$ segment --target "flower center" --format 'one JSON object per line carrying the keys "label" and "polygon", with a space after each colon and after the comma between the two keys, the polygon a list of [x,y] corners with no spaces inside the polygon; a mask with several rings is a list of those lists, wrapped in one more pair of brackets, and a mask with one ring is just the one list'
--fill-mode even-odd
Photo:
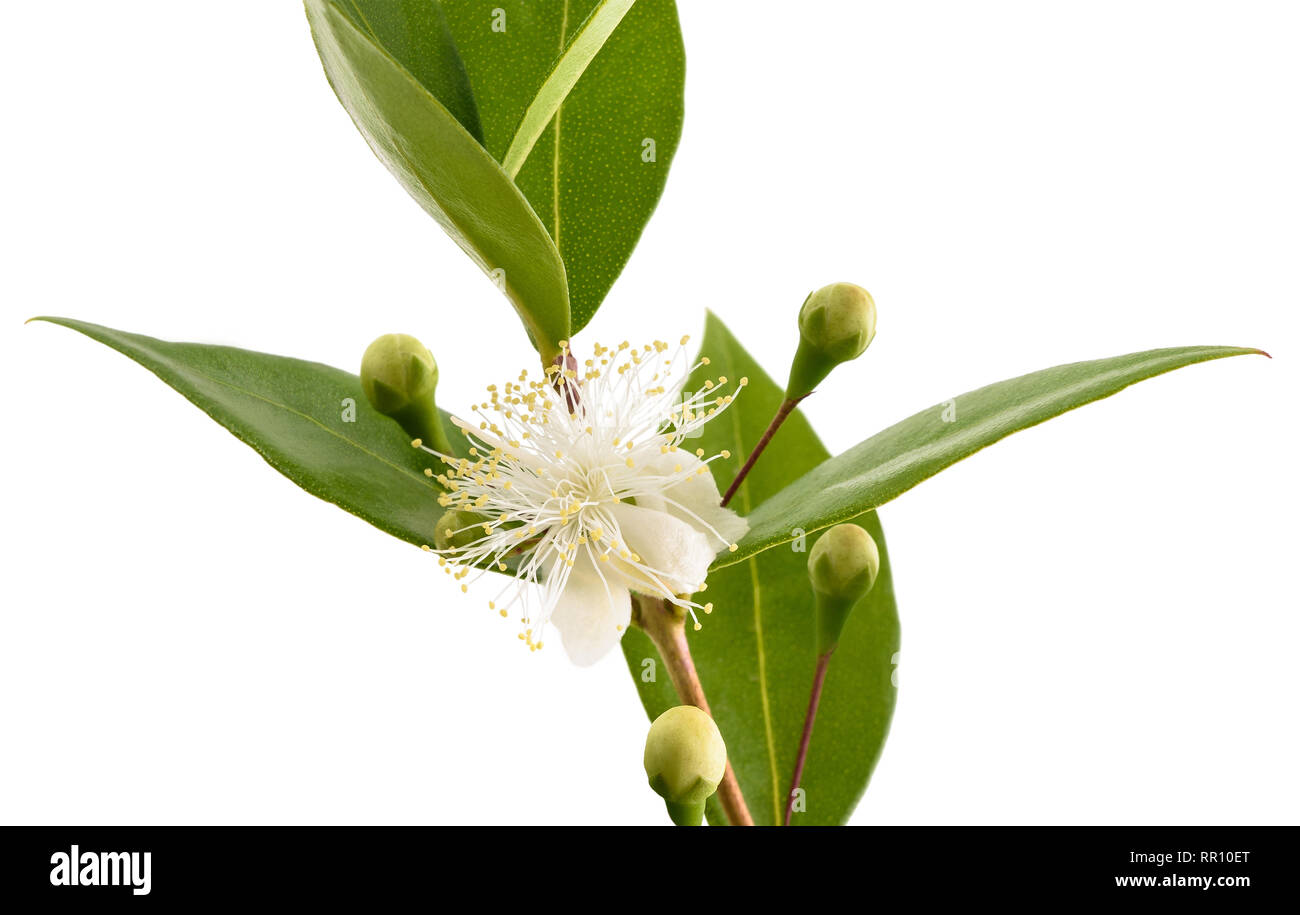
{"label": "flower center", "polygon": [[[574,567],[581,562],[594,569],[606,569],[691,612],[703,608],[669,586],[679,580],[647,563],[626,544],[616,516],[619,506],[638,506],[638,501],[678,507],[670,492],[706,470],[709,460],[731,457],[727,450],[706,459],[702,448],[687,453],[681,445],[733,400],[721,392],[728,379],[705,380],[695,394],[681,395],[687,374],[708,364],[707,357],[692,366],[682,350],[664,358],[669,345],[659,342],[639,348],[593,346],[593,355],[580,369],[564,344],[564,367],[551,366],[542,380],[529,380],[527,371],[502,387],[489,386],[487,399],[473,407],[480,420],[475,426],[455,419],[470,444],[465,458],[433,452],[444,464],[444,473],[434,475],[442,488],[439,504],[473,520],[448,535],[459,535],[455,545],[438,551],[440,564],[459,580],[488,571],[514,571],[514,578],[489,606],[508,618],[511,605],[522,603],[522,638],[533,648],[540,647],[542,630]],[[697,523],[686,532],[724,547],[729,541],[697,515],[686,512]],[[686,589],[690,591],[702,583],[702,568]],[[672,544],[655,544],[672,556]]]}

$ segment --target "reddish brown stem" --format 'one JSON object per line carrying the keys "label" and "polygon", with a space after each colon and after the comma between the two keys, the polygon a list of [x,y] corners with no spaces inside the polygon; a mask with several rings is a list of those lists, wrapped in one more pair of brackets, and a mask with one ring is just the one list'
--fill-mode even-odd
{"label": "reddish brown stem", "polygon": [[[699,708],[711,716],[711,712],[691,656],[685,633],[684,620],[680,614],[660,600],[638,596],[639,624],[654,643],[668,669],[670,678],[681,701]],[[750,826],[754,825],[730,762],[727,761],[723,779],[717,790],[717,796],[729,822],[734,826]]]}
{"label": "reddish brown stem", "polygon": [[727,506],[781,425],[802,399],[809,395],[805,395],[797,398],[787,399],[783,402],[744,464],[724,495],[720,503],[723,507]]}
{"label": "reddish brown stem", "polygon": [[812,686],[810,698],[796,759],[790,790],[788,794],[783,825],[790,826],[796,790],[800,784],[823,686],[828,671],[830,659],[834,651],[833,647],[824,654],[819,657]]}
{"label": "reddish brown stem", "polygon": [[572,413],[578,409],[578,395],[576,385],[566,380],[563,373],[567,371],[576,372],[578,362],[566,347],[563,352],[554,359],[552,364],[560,370],[555,372],[552,384],[556,391],[564,396],[567,410]]}

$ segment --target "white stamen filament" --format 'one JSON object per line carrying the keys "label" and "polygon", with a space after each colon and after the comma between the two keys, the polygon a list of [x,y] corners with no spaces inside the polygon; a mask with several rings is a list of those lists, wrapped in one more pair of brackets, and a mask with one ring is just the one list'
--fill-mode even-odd
{"label": "white stamen filament", "polygon": [[[612,602],[615,590],[630,588],[659,597],[687,611],[698,624],[695,612],[706,607],[690,598],[705,582],[677,580],[669,567],[657,567],[627,544],[616,506],[664,505],[715,545],[714,552],[732,545],[715,526],[669,491],[708,471],[708,464],[730,452],[706,456],[680,446],[732,402],[725,377],[709,381],[691,395],[680,395],[686,377],[709,362],[707,358],[691,366],[682,348],[661,360],[669,345],[658,342],[641,348],[593,346],[593,357],[576,369],[551,367],[544,378],[532,381],[526,371],[502,387],[488,386],[488,399],[473,406],[477,424],[455,421],[470,443],[469,457],[455,457],[412,443],[439,458],[445,469],[435,477],[442,487],[441,506],[475,515],[475,521],[446,532],[457,543],[437,553],[455,579],[470,585],[486,574],[512,565],[514,577],[488,605],[506,618],[520,604],[521,639],[533,650],[540,648],[545,627],[579,559],[593,567]],[[674,557],[674,545],[655,542],[655,551]],[[566,345],[562,345],[566,364],[573,364]]]}

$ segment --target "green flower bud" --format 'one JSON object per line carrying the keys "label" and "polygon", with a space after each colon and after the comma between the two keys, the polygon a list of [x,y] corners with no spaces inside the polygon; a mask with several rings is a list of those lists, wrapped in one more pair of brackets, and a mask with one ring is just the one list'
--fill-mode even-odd
{"label": "green flower bud", "polygon": [[485,533],[481,525],[488,521],[484,516],[456,509],[452,509],[445,512],[438,521],[435,531],[435,544],[438,550],[460,549],[469,545],[480,539]]}
{"label": "green flower bud", "polygon": [[449,454],[450,448],[435,401],[435,391],[438,379],[437,364],[428,349],[414,337],[402,334],[387,334],[373,341],[362,356],[361,382],[366,398],[375,410],[396,420],[410,437],[419,439],[435,450]]}
{"label": "green flower bud", "polygon": [[864,352],[875,336],[876,322],[876,308],[873,299],[865,289],[850,283],[834,283],[811,293],[801,307],[798,320],[800,343],[792,364],[786,391],[786,399],[797,399],[808,395],[825,379],[836,365],[856,358]]}
{"label": "green flower bud", "polygon": [[823,655],[834,649],[851,610],[872,589],[879,571],[880,559],[878,547],[868,532],[857,524],[845,523],[831,528],[817,540],[809,554],[808,570],[815,596],[816,610],[818,653]]}
{"label": "green flower bud", "polygon": [[702,823],[706,799],[713,795],[722,779],[726,768],[726,747],[717,726],[709,715],[695,706],[684,705],[671,708],[655,719],[650,728],[644,754],[644,765],[651,789],[664,798],[671,819],[678,826],[698,826]]}

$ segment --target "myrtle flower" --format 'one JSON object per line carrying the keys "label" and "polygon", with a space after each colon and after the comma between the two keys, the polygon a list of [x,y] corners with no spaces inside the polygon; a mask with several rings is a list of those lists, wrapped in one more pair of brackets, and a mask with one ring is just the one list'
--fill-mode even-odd
{"label": "myrtle flower", "polygon": [[447,572],[462,580],[461,589],[490,572],[508,572],[512,577],[487,606],[507,618],[518,612],[520,641],[540,650],[548,623],[558,628],[567,655],[580,666],[595,662],[615,646],[630,623],[632,590],[666,600],[689,613],[699,629],[696,611],[711,612],[713,604],[696,602],[691,596],[705,589],[706,570],[720,549],[734,549],[748,522],[720,505],[719,492],[707,464],[730,455],[728,450],[709,456],[688,441],[733,401],[726,376],[706,381],[698,392],[681,393],[687,376],[709,359],[691,365],[683,349],[660,342],[636,348],[625,342],[613,348],[594,345],[592,357],[580,366],[563,344],[565,367],[551,366],[544,377],[530,380],[527,370],[503,386],[489,385],[487,399],[473,407],[479,422],[454,421],[470,442],[467,458],[425,449],[442,460],[443,473],[434,474],[445,491],[438,500],[449,511],[439,523],[437,555]]}

